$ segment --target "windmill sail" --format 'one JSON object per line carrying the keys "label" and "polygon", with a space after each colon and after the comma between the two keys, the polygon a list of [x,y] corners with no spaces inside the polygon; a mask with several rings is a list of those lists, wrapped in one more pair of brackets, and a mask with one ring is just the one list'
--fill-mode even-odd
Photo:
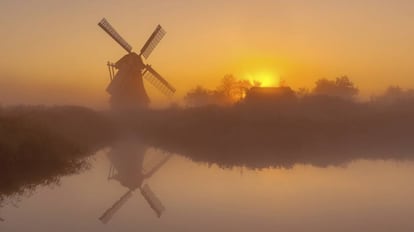
{"label": "windmill sail", "polygon": [[159,24],[152,34],[144,45],[142,49],[141,50],[141,55],[143,55],[147,59],[154,49],[165,35],[166,33],[166,32]]}
{"label": "windmill sail", "polygon": [[148,203],[149,203],[150,207],[154,210],[158,217],[160,217],[165,210],[165,208],[157,197],[152,191],[146,183],[141,190],[141,193]]}
{"label": "windmill sail", "polygon": [[113,204],[113,206],[106,211],[105,212],[99,219],[100,220],[105,224],[109,222],[113,216],[127,201],[132,195],[132,190],[130,190],[122,196],[118,201]]}
{"label": "windmill sail", "polygon": [[110,24],[104,17],[98,24],[98,25],[120,45],[129,53],[131,52],[132,48],[119,34]]}
{"label": "windmill sail", "polygon": [[149,65],[148,66],[147,64],[146,69],[143,75],[145,79],[146,79],[153,85],[163,93],[168,96],[172,96],[175,93],[176,89],[169,83],[158,73]]}

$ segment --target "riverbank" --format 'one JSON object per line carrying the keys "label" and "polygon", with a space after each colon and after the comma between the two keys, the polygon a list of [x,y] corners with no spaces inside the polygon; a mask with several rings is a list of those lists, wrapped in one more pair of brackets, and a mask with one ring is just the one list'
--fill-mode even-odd
{"label": "riverbank", "polygon": [[142,116],[135,126],[138,133],[147,143],[170,152],[181,154],[195,161],[218,164],[225,167],[238,166],[244,166],[252,168],[264,168],[274,166],[290,167],[295,164],[300,163],[322,166],[343,164],[355,159],[412,159],[414,155],[414,145],[412,141],[414,134],[414,101],[403,100],[385,104],[384,102],[368,102],[363,103],[343,100],[338,98],[320,97],[309,97],[296,102],[258,105],[239,104],[232,107],[221,107],[213,106],[183,109],[171,109],[160,111],[154,111]]}
{"label": "riverbank", "polygon": [[97,151],[124,137],[135,136],[148,146],[156,147],[170,153],[180,154],[194,161],[227,167],[242,166],[255,169],[271,167],[291,167],[296,164],[308,164],[316,166],[340,165],[357,159],[410,160],[414,159],[414,145],[412,141],[414,134],[414,101],[399,101],[388,104],[381,102],[360,103],[333,98],[306,98],[293,102],[283,102],[268,104],[239,104],[227,107],[209,106],[190,108],[174,108],[123,113],[100,112],[81,107],[71,106],[42,107],[38,106],[27,106],[0,108],[0,199],[30,191],[39,184],[57,183],[61,176],[72,174],[84,170],[88,167],[87,157]]}
{"label": "riverbank", "polygon": [[100,113],[82,107],[68,106],[49,107],[35,106],[21,106],[0,109],[0,205],[4,197],[17,196],[34,189],[36,185],[57,183],[60,177],[81,171],[87,167],[86,157],[109,143],[113,137],[112,129],[105,118]]}

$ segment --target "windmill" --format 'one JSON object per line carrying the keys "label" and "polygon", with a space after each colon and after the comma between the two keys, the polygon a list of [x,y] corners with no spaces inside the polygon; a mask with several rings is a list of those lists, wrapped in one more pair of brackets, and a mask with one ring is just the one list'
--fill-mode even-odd
{"label": "windmill", "polygon": [[128,53],[115,63],[108,62],[107,64],[110,75],[110,83],[106,90],[111,96],[110,101],[112,108],[119,109],[126,109],[147,108],[149,103],[149,98],[145,90],[143,82],[143,77],[164,94],[170,96],[174,94],[176,89],[148,64],[144,64],[142,57],[147,59],[166,33],[164,29],[159,24],[156,28],[138,54],[132,51],[132,46],[127,43],[110,24],[104,17],[98,24],[101,28],[119,44]]}
{"label": "windmill", "polygon": [[[108,223],[119,209],[132,197],[133,193],[139,190],[141,194],[158,217],[160,218],[165,209],[161,202],[153,192],[145,181],[158,171],[172,156],[169,154],[162,154],[154,160],[154,156],[152,160],[145,154],[146,149],[144,145],[132,140],[127,140],[114,146],[108,155],[111,165],[108,176],[108,180],[115,180],[128,189],[126,193],[121,196],[110,208],[105,211],[99,219],[104,224]],[[149,160],[153,162],[144,162]]]}

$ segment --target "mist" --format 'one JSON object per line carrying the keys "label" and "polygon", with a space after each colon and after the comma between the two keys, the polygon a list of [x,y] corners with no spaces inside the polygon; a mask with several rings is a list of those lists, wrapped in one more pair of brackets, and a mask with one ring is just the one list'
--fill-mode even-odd
{"label": "mist", "polygon": [[192,1],[82,1],[60,2],[52,1],[24,2],[4,0],[0,4],[0,19],[3,35],[0,39],[0,200],[0,231],[235,231],[398,231],[413,231],[414,187],[408,183],[414,178],[414,70],[411,63],[414,58],[413,3],[408,1],[270,1],[266,0]]}

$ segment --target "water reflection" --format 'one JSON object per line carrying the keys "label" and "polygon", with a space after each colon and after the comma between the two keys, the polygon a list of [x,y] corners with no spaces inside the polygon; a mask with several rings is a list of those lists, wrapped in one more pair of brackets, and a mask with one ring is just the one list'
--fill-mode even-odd
{"label": "water reflection", "polygon": [[[252,135],[249,141],[245,141],[245,135],[233,135],[230,137],[221,138],[222,135],[209,139],[201,139],[197,138],[194,140],[180,137],[180,136],[165,138],[151,138],[147,139],[147,143],[169,152],[180,154],[194,161],[210,164],[215,164],[224,168],[241,167],[245,167],[253,169],[259,169],[276,167],[291,168],[299,164],[311,165],[317,167],[340,166],[356,160],[386,160],[407,161],[414,160],[414,148],[411,142],[408,144],[409,137],[399,138],[394,138],[393,141],[370,142],[368,137],[364,140],[356,136],[349,138],[332,138],[326,141],[319,141],[319,138],[309,137],[307,141],[295,141],[295,135],[288,135],[280,137],[254,138]],[[362,137],[365,135],[358,135]]]}
{"label": "water reflection", "polygon": [[170,154],[160,152],[154,153],[148,153],[148,147],[142,143],[137,139],[127,139],[114,145],[108,155],[111,164],[108,175],[108,181],[114,180],[119,182],[123,187],[127,188],[127,192],[120,197],[109,209],[107,209],[99,219],[105,224],[109,222],[114,215],[132,196],[134,191],[139,190],[141,194],[159,218],[162,214],[164,212],[165,208],[161,202],[145,181],[150,178],[171,158]]}
{"label": "water reflection", "polygon": [[[0,216],[7,220],[0,223],[0,231],[105,231],[259,231],[413,231],[412,218],[414,203],[410,197],[414,192],[414,188],[407,184],[414,176],[414,163],[410,162],[399,164],[395,162],[369,161],[354,162],[346,168],[333,167],[319,168],[308,165],[296,165],[291,169],[268,169],[258,170],[244,169],[243,175],[236,169],[224,169],[214,166],[201,165],[181,156],[171,159],[170,155],[152,148],[135,138],[115,144],[111,149],[104,149],[91,159],[92,168],[80,174],[62,178],[60,188],[39,187],[35,195],[21,201],[18,208],[7,206],[1,209]],[[166,205],[167,211],[155,196],[146,197],[143,188],[148,184]],[[144,203],[141,194],[148,203]],[[156,217],[162,214],[161,219]]]}
{"label": "water reflection", "polygon": [[[168,139],[153,139],[132,137],[114,144],[107,156],[112,165],[108,174],[108,181],[117,181],[128,190],[99,218],[103,223],[107,223],[111,218],[133,194],[138,190],[159,218],[163,214],[164,207],[148,185],[146,181],[160,169],[171,157],[168,153],[180,154],[194,161],[211,164],[216,164],[221,167],[244,167],[254,169],[260,169],[270,167],[278,167],[291,168],[299,164],[305,164],[320,167],[343,165],[354,160],[414,160],[414,149],[394,143],[382,143],[375,146],[368,146],[364,142],[358,143],[346,141],[325,143],[316,143],[314,139],[309,139],[309,142],[300,144],[300,146],[280,145],[280,137],[278,145],[274,143],[275,138],[259,141],[253,140],[249,143],[242,143],[235,137],[222,142],[216,139],[204,140],[197,138],[197,142],[186,142],[177,137]],[[55,185],[59,183],[61,177],[82,172],[89,167],[88,159],[83,155],[63,159],[33,160],[28,161],[0,162],[0,208],[7,199],[13,204],[23,196],[30,196],[39,185]],[[156,147],[166,152],[151,152],[150,147]]]}

